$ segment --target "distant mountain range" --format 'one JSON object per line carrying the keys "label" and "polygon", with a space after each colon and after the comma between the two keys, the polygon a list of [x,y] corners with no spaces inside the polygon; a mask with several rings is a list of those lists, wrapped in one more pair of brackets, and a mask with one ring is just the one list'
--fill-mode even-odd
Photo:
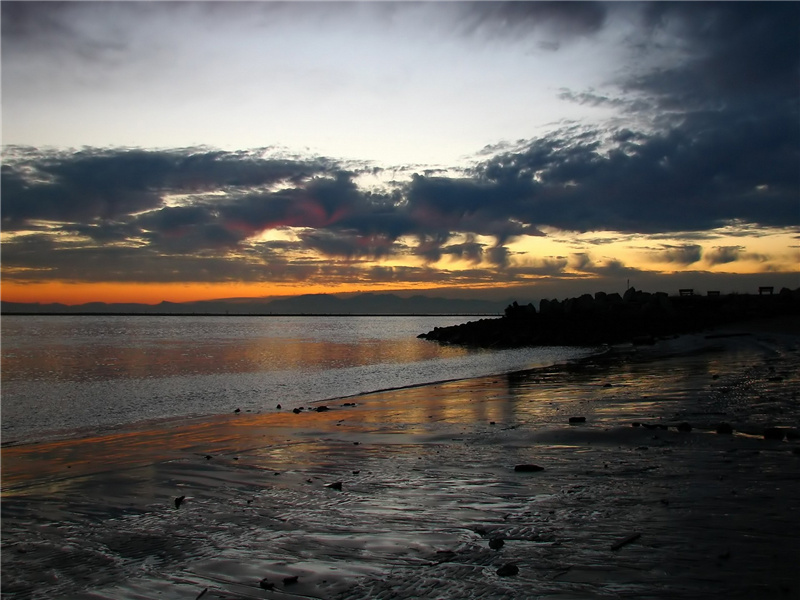
{"label": "distant mountain range", "polygon": [[198,314],[221,315],[295,315],[299,314],[318,315],[394,315],[417,314],[451,314],[488,315],[501,314],[509,302],[493,301],[474,299],[451,299],[418,295],[406,298],[391,294],[379,294],[365,293],[344,298],[329,294],[313,294],[267,300],[257,299],[238,299],[203,301],[180,303],[164,302],[154,305],[134,303],[111,303],[93,302],[79,305],[0,302],[0,313],[5,314],[168,314],[183,315]]}

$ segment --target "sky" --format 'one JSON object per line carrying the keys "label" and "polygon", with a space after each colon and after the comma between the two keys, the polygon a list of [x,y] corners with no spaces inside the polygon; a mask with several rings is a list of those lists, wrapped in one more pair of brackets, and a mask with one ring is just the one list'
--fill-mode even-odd
{"label": "sky", "polygon": [[636,288],[675,293],[679,287],[747,293],[762,285],[800,288],[800,2],[288,2],[47,2],[1,1],[2,82],[1,299],[28,302],[147,302],[394,290],[448,296],[543,298]]}

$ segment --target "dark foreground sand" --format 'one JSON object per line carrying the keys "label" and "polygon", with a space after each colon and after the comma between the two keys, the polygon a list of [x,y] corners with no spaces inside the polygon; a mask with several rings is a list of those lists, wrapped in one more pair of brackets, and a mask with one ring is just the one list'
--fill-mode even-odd
{"label": "dark foreground sand", "polygon": [[[800,342],[795,321],[674,339],[644,348],[620,348],[600,359],[569,366],[395,391],[330,402],[325,412],[273,411],[158,424],[99,437],[7,447],[2,450],[2,598],[148,599],[157,598],[318,598],[333,599],[448,598],[800,598]],[[499,576],[496,570],[509,562],[519,567],[517,575]],[[782,440],[764,439],[765,428],[778,426]],[[537,472],[514,471],[522,463],[545,467]],[[734,427],[733,435],[715,432],[722,421]],[[573,416],[585,416],[585,423],[569,424]],[[489,546],[494,539],[504,540],[499,550]],[[690,423],[692,431],[678,431],[680,423]]]}

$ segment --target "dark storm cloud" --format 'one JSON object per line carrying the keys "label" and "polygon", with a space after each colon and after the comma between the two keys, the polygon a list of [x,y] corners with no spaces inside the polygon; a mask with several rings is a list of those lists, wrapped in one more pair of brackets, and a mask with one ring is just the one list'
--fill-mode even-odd
{"label": "dark storm cloud", "polygon": [[[524,222],[582,231],[609,231],[649,233],[708,230],[737,220],[767,226],[797,226],[800,222],[797,200],[800,189],[800,133],[796,118],[786,113],[738,116],[707,113],[688,115],[683,124],[663,132],[636,135],[636,141],[626,134],[621,141],[577,140],[561,135],[533,141],[526,151],[499,155],[477,167],[478,181],[472,183],[469,205],[489,205]],[[440,184],[447,192],[458,193],[465,183]]]}
{"label": "dark storm cloud", "polygon": [[441,248],[442,255],[448,255],[458,259],[465,260],[471,263],[476,264],[482,260],[483,256],[483,250],[485,245],[480,243],[476,242],[474,236],[468,236],[468,240],[462,243],[447,245]]}
{"label": "dark storm cloud", "polygon": [[3,194],[2,219],[5,230],[23,227],[31,220],[48,220],[65,222],[95,219],[113,219],[162,206],[164,193],[180,194],[232,188],[265,186],[286,180],[296,182],[328,168],[322,160],[297,161],[260,158],[257,153],[191,150],[158,151],[136,150],[106,150],[90,149],[72,153],[63,152],[32,155],[30,151],[17,153],[13,148],[6,151],[6,162],[2,171]]}
{"label": "dark storm cloud", "polygon": [[798,46],[798,31],[800,27],[800,4],[793,2],[706,2],[700,3],[656,2],[644,4],[643,19],[645,36],[658,32],[677,40],[686,48],[684,59],[675,65],[670,65],[632,78],[627,82],[631,89],[638,89],[654,95],[667,107],[691,108],[745,105],[754,109],[752,102],[780,96],[796,105],[800,72],[800,52]]}

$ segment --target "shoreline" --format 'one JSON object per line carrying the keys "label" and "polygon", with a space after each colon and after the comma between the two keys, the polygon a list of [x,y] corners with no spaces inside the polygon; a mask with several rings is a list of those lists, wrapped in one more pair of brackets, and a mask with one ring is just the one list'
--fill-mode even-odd
{"label": "shoreline", "polygon": [[[57,597],[127,600],[156,597],[191,598],[263,598],[308,597],[342,600],[377,598],[646,597],[650,598],[787,597],[800,593],[796,570],[799,557],[800,443],[793,433],[800,425],[800,341],[793,322],[760,326],[736,327],[669,339],[655,346],[625,346],[591,360],[533,370],[405,388],[315,404],[329,410],[232,414],[96,437],[3,448],[3,595],[10,598]],[[499,576],[496,570],[511,562],[520,569],[516,576]],[[764,431],[778,426],[784,439],[764,439]],[[516,472],[515,465],[543,466],[542,472]],[[722,420],[732,424],[733,435],[716,432]],[[503,539],[500,549],[488,544]]]}
{"label": "shoreline", "polygon": [[[771,318],[717,327],[703,332],[672,335],[653,344],[638,345],[627,343],[597,347],[596,351],[582,357],[531,368],[471,377],[456,378],[362,392],[350,395],[310,401],[306,407],[300,407],[301,414],[315,413],[318,406],[336,406],[346,408],[360,400],[381,401],[382,397],[415,390],[462,383],[492,381],[505,377],[522,376],[533,376],[537,373],[558,372],[572,368],[582,369],[586,365],[614,366],[628,359],[648,362],[676,356],[684,356],[718,350],[721,341],[734,337],[747,337],[767,333],[800,337],[800,317],[784,317],[779,319]],[[39,438],[2,441],[0,451],[49,446],[67,447],[74,443],[90,443],[94,440],[113,440],[144,435],[160,437],[159,433],[171,432],[183,436],[182,430],[202,429],[227,424],[232,420],[254,418],[258,421],[275,417],[281,422],[299,416],[291,408],[257,411],[247,410],[240,412],[194,415],[171,416],[109,426],[100,433],[84,430],[54,430]],[[4,484],[0,493],[6,493]]]}
{"label": "shoreline", "polygon": [[[388,387],[339,396],[310,400],[306,404],[312,406],[322,404],[328,404],[361,398],[367,396],[392,392],[400,392],[404,390],[485,377],[496,377],[520,371],[518,368],[484,375],[444,379],[415,383],[394,387]],[[8,448],[28,445],[81,439],[98,435],[94,427],[81,428],[55,429],[21,436],[17,438],[0,442],[0,448]],[[186,421],[205,420],[224,417],[230,413],[209,413],[166,416],[126,423],[104,426],[101,435],[144,429],[161,426],[168,427],[172,424]],[[549,365],[537,366],[521,370],[525,371],[551,368],[600,355],[609,352],[608,348],[587,348],[583,349],[590,353],[583,357],[561,360]],[[241,412],[250,415],[273,414],[274,409],[266,408],[262,410],[245,409]],[[568,347],[571,352],[582,348]],[[288,407],[281,409],[291,411],[293,407]]]}

